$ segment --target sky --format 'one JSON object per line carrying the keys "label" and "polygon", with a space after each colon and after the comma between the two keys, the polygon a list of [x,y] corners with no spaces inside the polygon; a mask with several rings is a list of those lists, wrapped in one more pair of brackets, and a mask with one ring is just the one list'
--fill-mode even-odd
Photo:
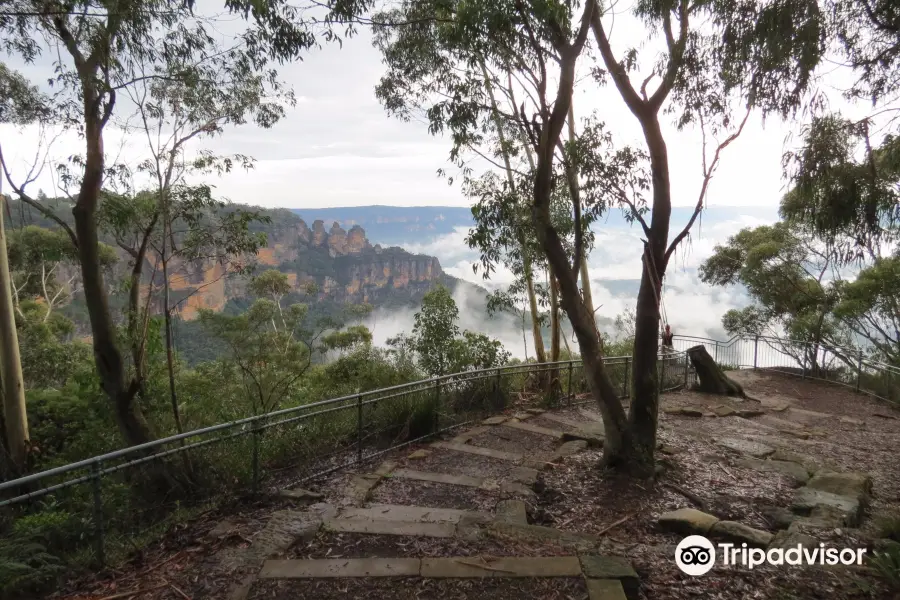
{"label": "sky", "polygon": [[[429,135],[424,122],[404,122],[388,116],[376,98],[374,89],[385,69],[368,33],[362,29],[357,37],[310,52],[303,60],[280,68],[281,77],[294,89],[298,102],[274,128],[265,130],[250,125],[226,130],[223,136],[204,141],[204,146],[219,154],[243,153],[256,157],[256,167],[250,172],[239,171],[211,181],[221,197],[237,202],[269,207],[312,208],[382,204],[400,206],[469,206],[460,189],[437,177],[437,169],[446,168],[450,141]],[[707,195],[707,207],[737,207],[732,216],[694,233],[692,244],[668,272],[664,302],[676,331],[722,336],[720,315],[747,302],[739,290],[712,289],[698,281],[696,269],[714,248],[742,228],[772,222],[740,211],[740,207],[776,207],[786,189],[781,164],[783,152],[794,143],[801,124],[772,118],[765,122],[754,113],[739,138],[726,149]],[[602,229],[589,262],[595,302],[610,319],[635,303],[633,298],[618,293],[610,281],[640,276],[640,239],[635,229]],[[677,132],[664,115],[664,131],[669,153],[673,205],[694,206],[701,188],[702,139],[698,128]],[[575,90],[574,109],[578,122],[595,109],[610,126],[618,142],[642,144],[639,126],[612,86],[600,88],[589,81]],[[464,245],[465,230],[459,230],[438,239],[408,244],[409,249],[437,256],[448,273],[484,285],[470,267],[476,258]],[[36,153],[40,132],[34,127],[19,129],[0,125],[0,141],[14,177],[22,178]],[[135,165],[147,154],[142,140],[108,127],[105,143],[110,160]],[[641,26],[619,14],[610,36],[615,51],[621,56],[628,45],[652,50],[656,41],[644,42]],[[75,133],[57,137],[47,153],[50,163],[83,152],[83,143]],[[846,106],[840,99],[841,74],[825,73],[818,85],[828,93],[834,107],[852,115],[866,108]],[[411,315],[381,315],[375,339],[411,328]],[[13,58],[7,61],[37,82],[46,79],[52,71],[47,59],[27,66]],[[45,168],[29,190],[58,194],[52,168]],[[491,328],[507,342],[514,345],[518,333],[505,324]],[[490,285],[502,285],[509,274],[501,269]],[[650,51],[642,62],[644,69],[654,61]]]}
{"label": "sky", "polygon": [[[423,205],[465,206],[469,203],[456,184],[452,187],[435,175],[438,169],[447,166],[449,141],[431,136],[423,122],[404,122],[388,116],[375,97],[374,89],[384,71],[379,52],[371,45],[371,35],[364,29],[340,47],[334,44],[309,52],[302,60],[281,68],[281,78],[293,87],[298,103],[276,127],[266,130],[250,125],[228,129],[223,136],[202,143],[217,154],[246,153],[258,160],[252,172],[236,172],[214,181],[221,196],[236,202],[275,207],[306,208],[384,204],[404,206]],[[781,159],[788,135],[799,130],[796,123],[787,124],[771,118],[765,125],[758,115],[752,115],[741,137],[726,150],[707,197],[710,206],[776,206],[785,189],[781,173]],[[700,188],[702,145],[698,129],[678,132],[665,121],[675,206],[695,205]],[[640,129],[612,86],[601,88],[589,80],[575,91],[574,104],[577,122],[596,108],[622,142],[641,143]],[[21,180],[35,155],[40,134],[34,126],[21,129],[0,125],[0,139],[8,162]],[[135,166],[147,153],[141,138],[125,137],[114,128],[107,128],[106,145],[109,157]],[[611,28],[612,43],[619,52],[643,36],[641,27],[620,14]],[[74,132],[57,137],[48,154],[50,161],[60,161],[83,151],[83,144]],[[43,58],[31,66],[12,56],[8,62],[36,81],[45,80],[51,72],[50,60]],[[49,195],[56,191],[52,168],[46,168],[31,189],[43,188]],[[643,44],[650,65],[654,43]]]}

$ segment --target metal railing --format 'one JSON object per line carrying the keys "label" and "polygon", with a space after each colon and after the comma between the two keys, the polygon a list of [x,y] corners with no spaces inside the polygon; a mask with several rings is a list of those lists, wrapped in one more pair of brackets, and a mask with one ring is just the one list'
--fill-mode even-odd
{"label": "metal railing", "polygon": [[867,358],[861,349],[792,340],[769,336],[735,336],[725,342],[703,337],[675,335],[673,342],[677,351],[684,351],[693,346],[702,344],[718,364],[724,367],[737,369],[754,368],[839,384],[876,398],[890,402],[900,402],[900,368]]}
{"label": "metal railing", "polygon": [[[479,420],[506,408],[513,392],[540,388],[548,374],[558,381],[551,396],[537,395],[542,403],[574,402],[575,395],[588,390],[580,360],[555,363],[530,363],[458,373],[288,408],[199,429],[54,468],[0,484],[0,532],[39,529],[51,552],[62,556],[66,567],[112,564],[163,533],[171,524],[248,491],[260,491],[265,485],[284,489],[375,458],[390,451]],[[660,389],[668,391],[685,386],[692,373],[684,353],[661,354],[658,362]],[[630,357],[612,357],[604,360],[610,378],[623,397],[630,395]]]}

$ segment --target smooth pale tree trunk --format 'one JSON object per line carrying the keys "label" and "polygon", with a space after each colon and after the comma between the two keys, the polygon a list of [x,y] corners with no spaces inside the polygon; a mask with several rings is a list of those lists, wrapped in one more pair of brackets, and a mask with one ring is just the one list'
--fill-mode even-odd
{"label": "smooth pale tree trunk", "polygon": [[97,89],[89,82],[83,82],[86,152],[84,173],[76,203],[72,211],[75,224],[75,233],[78,243],[77,252],[81,270],[83,291],[90,321],[95,362],[102,388],[113,404],[115,418],[126,445],[137,445],[153,440],[148,424],[135,400],[139,385],[137,380],[127,378],[123,359],[117,341],[116,329],[111,314],[101,268],[96,214],[104,173],[103,123],[101,119]]}
{"label": "smooth pale tree trunk", "polygon": [[[582,259],[580,267],[581,286],[583,302],[592,315],[596,313],[593,302],[587,262],[587,256],[586,252]],[[574,114],[574,100],[569,105],[568,120],[568,133],[570,143],[574,143],[576,139],[575,121]],[[567,177],[570,182],[575,184],[570,186],[570,191],[573,195],[575,202],[580,202],[580,189],[577,183],[577,174],[573,173],[567,172]]]}
{"label": "smooth pale tree trunk", "polygon": [[3,413],[6,447],[12,467],[17,474],[23,472],[26,467],[29,443],[29,435],[24,385],[14,312],[12,293],[12,283],[8,261],[6,237],[3,216],[5,209],[4,197],[0,191],[0,362],[0,381],[2,379]]}
{"label": "smooth pale tree trunk", "polygon": [[[526,243],[523,237],[519,235],[519,242],[521,246],[524,273],[531,317],[532,329],[537,363],[546,363],[546,356],[536,298],[534,286],[532,262],[528,252]],[[493,117],[500,141],[501,148],[503,148],[502,155],[508,182],[512,190],[516,190],[514,177],[508,153],[505,149],[505,142],[501,122],[497,113],[497,105],[492,84],[486,67],[482,61],[481,66],[487,91],[491,102]]]}
{"label": "smooth pale tree trunk", "polygon": [[604,445],[604,463],[622,472],[641,477],[652,476],[654,471],[653,452],[647,455],[637,443],[605,368],[593,315],[584,304],[577,282],[578,264],[573,270],[551,218],[550,207],[553,188],[553,167],[554,155],[567,115],[575,80],[575,64],[583,46],[587,25],[595,7],[592,2],[585,5],[576,45],[566,48],[561,58],[556,96],[549,117],[544,121],[537,153],[537,167],[534,180],[532,215],[539,240],[549,263],[555,270],[559,284],[561,305],[567,314],[577,337],[582,355],[586,378],[603,417],[606,439]]}
{"label": "smooth pale tree trunk", "polygon": [[635,313],[635,337],[633,350],[632,389],[632,400],[629,417],[629,422],[641,452],[653,456],[655,451],[658,422],[659,390],[657,373],[659,344],[661,287],[666,265],[666,252],[671,212],[671,198],[667,150],[656,115],[641,120],[647,145],[650,153],[653,190],[653,208],[648,239],[644,248],[642,273]]}

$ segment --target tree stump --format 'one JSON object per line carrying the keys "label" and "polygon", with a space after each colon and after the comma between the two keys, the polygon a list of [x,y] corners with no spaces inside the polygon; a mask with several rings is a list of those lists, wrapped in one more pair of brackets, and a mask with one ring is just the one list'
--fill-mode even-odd
{"label": "tree stump", "polygon": [[741,385],[727,377],[719,367],[703,345],[698,345],[688,349],[687,354],[697,374],[698,382],[696,386],[697,391],[720,395],[746,397]]}

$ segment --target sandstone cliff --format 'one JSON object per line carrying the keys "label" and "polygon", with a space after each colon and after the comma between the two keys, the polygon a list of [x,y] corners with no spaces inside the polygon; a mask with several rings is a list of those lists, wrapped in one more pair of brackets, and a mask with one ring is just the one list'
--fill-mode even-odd
{"label": "sandstone cliff", "polygon": [[[318,289],[316,300],[343,303],[399,304],[418,301],[433,284],[444,277],[439,262],[435,257],[411,254],[398,247],[385,248],[370,244],[362,227],[355,225],[347,232],[335,222],[328,229],[323,221],[317,219],[310,228],[303,220],[296,218],[289,221],[279,220],[266,227],[267,245],[256,255],[257,273],[272,267],[287,274],[289,282],[296,292],[299,300],[308,301],[305,295],[308,284],[315,283]],[[174,300],[184,299],[178,307],[182,318],[189,320],[195,319],[199,308],[222,310],[231,299],[246,298],[247,278],[226,274],[222,266],[215,263],[178,265],[169,277]]]}

